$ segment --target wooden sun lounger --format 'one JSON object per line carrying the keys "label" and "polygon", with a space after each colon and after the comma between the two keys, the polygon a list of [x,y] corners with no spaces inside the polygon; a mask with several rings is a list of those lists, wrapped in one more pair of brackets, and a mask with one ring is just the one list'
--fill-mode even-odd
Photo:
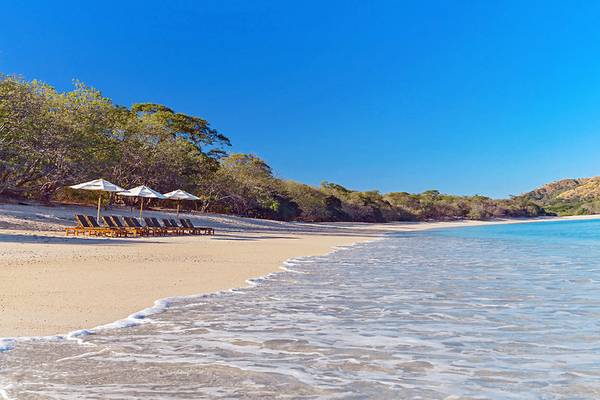
{"label": "wooden sun lounger", "polygon": [[106,225],[110,228],[120,230],[124,236],[131,236],[135,237],[143,235],[143,230],[137,228],[127,227],[122,224],[120,220],[117,216],[104,216],[103,219]]}
{"label": "wooden sun lounger", "polygon": [[78,236],[81,232],[84,236],[87,232],[89,235],[89,231],[86,231],[86,227],[79,221],[79,217],[81,217],[83,221],[84,221],[86,225],[88,224],[84,217],[81,215],[75,215],[75,221],[77,222],[77,226],[71,227],[67,227],[65,228],[66,236],[69,236],[69,234],[73,234],[74,236]]}
{"label": "wooden sun lounger", "polygon": [[83,215],[75,215],[75,220],[78,226],[72,227],[65,227],[67,237],[70,234],[77,236],[81,233],[85,236],[86,234],[89,235],[93,233],[93,230]]}
{"label": "wooden sun lounger", "polygon": [[144,231],[144,235],[156,235],[156,231],[153,229],[149,227],[145,227],[141,225],[137,219],[132,217],[123,217],[124,220],[127,227],[134,228]]}
{"label": "wooden sun lounger", "polygon": [[107,227],[103,227],[99,225],[98,220],[97,222],[96,217],[87,215],[86,218],[91,226],[101,234],[107,236],[116,237],[121,236],[125,236],[126,232],[118,228]]}
{"label": "wooden sun lounger", "polygon": [[114,215],[110,217],[112,218],[114,224],[118,227],[124,229],[128,232],[132,233],[134,237],[139,236],[137,235],[143,236],[147,234],[145,229],[143,228],[132,227],[123,225],[123,224],[119,217]]}
{"label": "wooden sun lounger", "polygon": [[91,217],[93,221],[90,221],[90,217],[79,214],[75,214],[75,219],[78,225],[79,226],[66,228],[66,235],[73,234],[78,237],[79,233],[84,235],[107,236],[115,236],[115,231],[108,228],[99,226],[99,225],[94,217]]}
{"label": "wooden sun lounger", "polygon": [[84,215],[76,214],[75,219],[78,225],[77,227],[72,227],[66,228],[66,234],[72,233],[77,236],[81,232],[84,236],[87,235],[103,236],[108,233],[105,228],[98,227],[94,227]]}
{"label": "wooden sun lounger", "polygon": [[158,223],[159,222],[154,219],[156,218],[146,217],[144,219],[146,226],[155,231],[155,233],[162,235],[168,234],[169,232]]}
{"label": "wooden sun lounger", "polygon": [[171,226],[179,229],[185,234],[193,234],[194,230],[191,228],[187,226],[182,224],[181,226],[177,223],[175,219],[169,219]]}
{"label": "wooden sun lounger", "polygon": [[120,227],[114,223],[112,217],[108,216],[103,216],[102,218],[104,223],[108,228],[113,229],[119,232],[121,236],[123,236],[127,237],[127,235],[131,232],[124,228],[125,227]]}
{"label": "wooden sun lounger", "polygon": [[89,235],[93,235],[91,234],[97,235],[99,231],[99,230],[93,227],[84,215],[76,215],[75,217],[77,222],[78,222],[83,229],[84,230],[84,234],[86,233]]}
{"label": "wooden sun lounger", "polygon": [[65,230],[66,236],[70,236],[68,235],[71,234],[75,236],[78,236],[80,232],[85,234],[85,230],[78,226],[73,226],[75,227],[65,227]]}
{"label": "wooden sun lounger", "polygon": [[189,225],[185,219],[181,219],[180,217],[180,221],[181,225],[189,229],[193,235],[199,235],[203,234],[203,230]]}
{"label": "wooden sun lounger", "polygon": [[169,231],[175,234],[179,234],[180,235],[184,233],[184,231],[178,226],[173,226],[169,220],[164,218],[162,219],[164,227]]}
{"label": "wooden sun lounger", "polygon": [[185,222],[186,220],[188,226],[191,228],[199,230],[203,234],[210,235],[214,235],[215,233],[214,228],[208,227],[197,227],[192,223],[191,219],[185,219]]}

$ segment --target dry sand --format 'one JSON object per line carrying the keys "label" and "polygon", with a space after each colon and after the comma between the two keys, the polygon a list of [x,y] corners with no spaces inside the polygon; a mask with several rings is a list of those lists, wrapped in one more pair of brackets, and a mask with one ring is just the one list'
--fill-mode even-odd
{"label": "dry sand", "polygon": [[[0,337],[55,335],[110,323],[150,306],[159,298],[213,292],[246,285],[246,280],[278,271],[285,260],[292,257],[318,255],[330,252],[332,248],[375,239],[387,232],[488,224],[481,222],[366,224],[351,223],[323,224],[285,223],[216,215],[191,216],[197,225],[209,225],[218,229],[215,237],[186,236],[130,239],[78,238],[64,238],[63,228],[68,224],[74,208],[7,205],[0,205]],[[540,220],[503,220],[490,223],[532,222]],[[129,210],[111,210],[113,214],[128,214]],[[79,209],[90,214],[94,214],[92,209]],[[161,216],[161,212],[150,212],[149,215]]]}

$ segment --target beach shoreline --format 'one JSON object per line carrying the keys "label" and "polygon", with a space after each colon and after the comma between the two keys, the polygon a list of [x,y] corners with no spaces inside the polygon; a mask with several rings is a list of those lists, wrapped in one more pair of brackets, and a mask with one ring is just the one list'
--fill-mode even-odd
{"label": "beach shoreline", "polygon": [[318,224],[286,223],[225,216],[193,216],[197,223],[216,227],[217,236],[186,236],[127,239],[66,238],[61,230],[69,219],[55,209],[34,208],[4,207],[0,207],[0,338],[63,335],[70,332],[109,324],[152,306],[157,299],[207,294],[247,286],[247,281],[282,270],[285,261],[293,258],[323,255],[338,247],[375,240],[388,233],[418,231],[430,229],[513,223],[527,223],[554,220],[593,219],[597,216],[513,220],[370,224],[362,223],[326,223]]}

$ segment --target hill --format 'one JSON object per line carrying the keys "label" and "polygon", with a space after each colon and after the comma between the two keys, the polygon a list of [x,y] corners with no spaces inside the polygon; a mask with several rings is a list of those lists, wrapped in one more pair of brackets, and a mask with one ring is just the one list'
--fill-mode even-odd
{"label": "hill", "polygon": [[600,213],[600,176],[595,177],[572,179],[564,179],[550,183],[519,196],[519,197],[537,204],[548,212],[560,215],[580,215]]}

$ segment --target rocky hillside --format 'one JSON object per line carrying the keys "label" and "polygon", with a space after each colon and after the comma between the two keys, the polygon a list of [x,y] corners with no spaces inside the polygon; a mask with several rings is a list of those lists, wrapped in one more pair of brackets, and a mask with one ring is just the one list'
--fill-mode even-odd
{"label": "rocky hillside", "polygon": [[530,192],[523,194],[520,197],[533,201],[544,208],[547,212],[553,212],[562,215],[593,214],[600,213],[600,176],[595,177],[575,179],[565,179],[547,184]]}

